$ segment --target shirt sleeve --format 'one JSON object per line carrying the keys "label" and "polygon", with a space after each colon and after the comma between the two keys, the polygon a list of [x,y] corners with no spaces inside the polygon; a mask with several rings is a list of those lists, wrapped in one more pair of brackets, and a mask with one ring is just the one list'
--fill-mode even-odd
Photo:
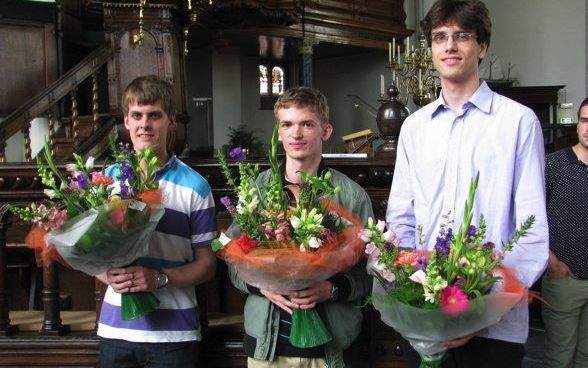
{"label": "shirt sleeve", "polygon": [[191,243],[193,248],[204,247],[209,247],[212,241],[216,236],[216,213],[213,195],[210,189],[205,197],[195,194],[190,216],[191,232]]}
{"label": "shirt sleeve", "polygon": [[545,176],[545,158],[543,136],[541,125],[535,115],[531,111],[523,116],[519,127],[513,189],[515,227],[518,229],[529,216],[535,216],[535,222],[526,235],[520,239],[511,252],[507,253],[504,260],[505,265],[515,270],[525,287],[529,288],[541,275],[547,266],[549,237],[546,211]]}
{"label": "shirt sleeve", "polygon": [[414,211],[414,194],[411,188],[410,181],[410,166],[408,148],[406,139],[409,132],[404,125],[402,128],[397,149],[397,154],[391,189],[388,202],[386,214],[386,220],[387,226],[395,232],[404,247],[412,247],[416,244],[415,235],[416,221]]}

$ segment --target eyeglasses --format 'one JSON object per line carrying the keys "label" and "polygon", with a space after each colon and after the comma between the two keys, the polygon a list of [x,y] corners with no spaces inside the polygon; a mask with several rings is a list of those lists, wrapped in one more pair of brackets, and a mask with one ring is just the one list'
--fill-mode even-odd
{"label": "eyeglasses", "polygon": [[465,32],[456,32],[450,35],[444,32],[432,33],[432,42],[438,44],[442,44],[446,43],[451,36],[454,42],[466,42],[472,39],[476,39],[477,37],[476,35],[471,33]]}

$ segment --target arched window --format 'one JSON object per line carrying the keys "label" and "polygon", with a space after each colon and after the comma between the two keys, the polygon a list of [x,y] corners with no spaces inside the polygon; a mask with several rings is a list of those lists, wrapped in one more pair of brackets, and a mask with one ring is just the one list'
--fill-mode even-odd
{"label": "arched window", "polygon": [[278,97],[287,89],[287,74],[285,65],[283,63],[275,61],[265,61],[259,64],[259,83],[260,105],[260,109],[273,109],[273,106]]}
{"label": "arched window", "polygon": [[272,94],[277,95],[281,95],[284,91],[284,70],[280,67],[275,65],[272,69]]}

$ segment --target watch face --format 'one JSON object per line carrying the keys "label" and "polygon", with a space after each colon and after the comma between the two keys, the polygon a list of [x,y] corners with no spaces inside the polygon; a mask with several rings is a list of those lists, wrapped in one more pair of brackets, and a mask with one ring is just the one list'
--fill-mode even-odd
{"label": "watch face", "polygon": [[160,288],[161,288],[167,285],[168,281],[168,278],[166,274],[160,272],[157,276],[157,287]]}

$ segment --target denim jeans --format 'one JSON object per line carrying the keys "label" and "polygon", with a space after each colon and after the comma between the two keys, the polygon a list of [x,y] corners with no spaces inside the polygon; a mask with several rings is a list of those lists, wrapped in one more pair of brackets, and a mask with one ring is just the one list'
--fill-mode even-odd
{"label": "denim jeans", "polygon": [[172,343],[140,343],[121,340],[100,338],[100,368],[194,368],[198,366],[197,362],[199,349],[199,343],[195,341]]}

